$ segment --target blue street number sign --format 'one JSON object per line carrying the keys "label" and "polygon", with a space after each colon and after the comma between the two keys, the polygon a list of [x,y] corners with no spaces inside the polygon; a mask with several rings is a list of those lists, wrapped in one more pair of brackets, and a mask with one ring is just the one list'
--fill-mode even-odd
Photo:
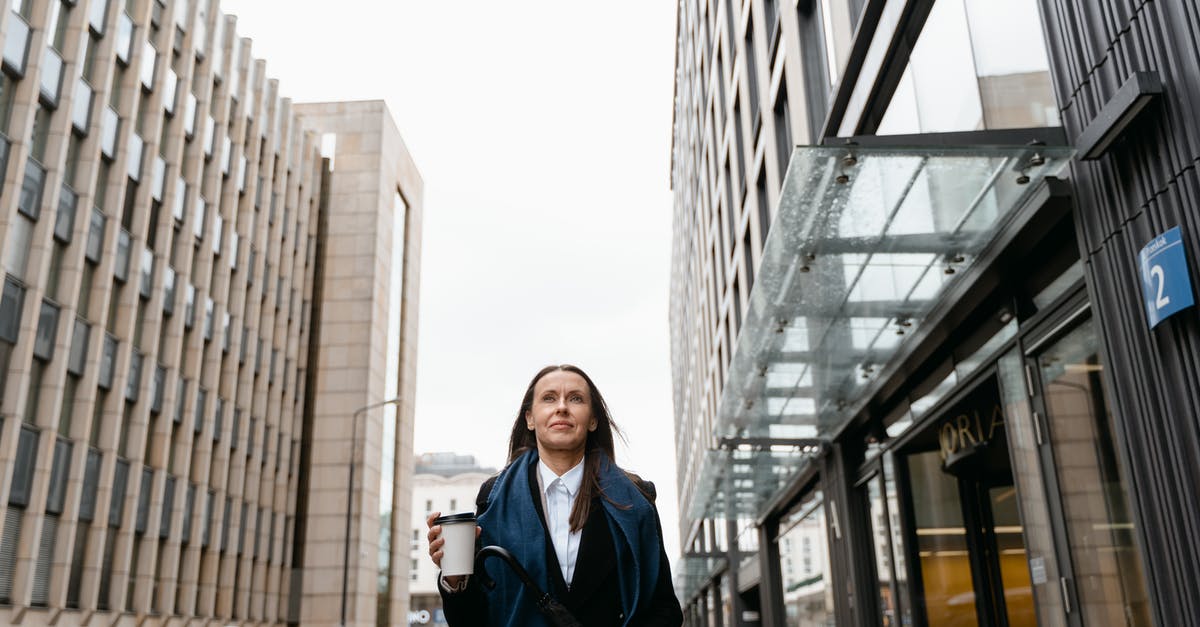
{"label": "blue street number sign", "polygon": [[1143,295],[1151,329],[1164,319],[1194,304],[1193,291],[1189,276],[1185,252],[1179,227],[1174,227],[1155,238],[1140,250],[1139,261]]}

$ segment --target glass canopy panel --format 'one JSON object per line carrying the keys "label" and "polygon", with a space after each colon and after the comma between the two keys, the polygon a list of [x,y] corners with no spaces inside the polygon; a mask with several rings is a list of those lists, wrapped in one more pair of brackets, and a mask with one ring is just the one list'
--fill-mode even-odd
{"label": "glass canopy panel", "polygon": [[676,591],[679,599],[686,602],[699,593],[702,588],[710,583],[717,572],[725,566],[726,559],[718,557],[686,555],[678,562],[676,569]]}
{"label": "glass canopy panel", "polygon": [[[807,147],[793,153],[777,213],[768,238],[719,407],[715,434],[729,449],[706,452],[690,509],[692,518],[755,517],[821,449],[814,442],[834,436],[867,402],[879,375],[911,350],[907,342],[921,331],[934,307],[964,275],[1035,189],[1034,181],[1061,173],[1073,153],[1069,148],[1023,147],[911,148]],[[911,408],[917,416],[955,385],[953,369],[945,381]]]}
{"label": "glass canopy panel", "polygon": [[712,450],[706,451],[689,514],[692,519],[717,518],[757,518],[766,503],[812,459],[819,455],[821,450],[819,446],[799,446],[777,445],[758,450],[752,450],[746,447],[729,450]]}
{"label": "glass canopy panel", "polygon": [[[807,438],[832,436],[858,411],[878,373],[907,352],[908,342],[946,291],[958,282],[1036,187],[1032,182],[1062,172],[1072,154],[1069,148],[1025,147],[917,148],[801,147],[793,152],[775,220],[770,231],[720,404],[716,428],[717,438]],[[715,505],[739,510],[753,502],[761,502],[768,485],[756,485],[751,491],[733,490],[733,502]],[[708,474],[725,476],[728,452],[714,452]],[[769,475],[798,464],[773,460],[757,473]]]}

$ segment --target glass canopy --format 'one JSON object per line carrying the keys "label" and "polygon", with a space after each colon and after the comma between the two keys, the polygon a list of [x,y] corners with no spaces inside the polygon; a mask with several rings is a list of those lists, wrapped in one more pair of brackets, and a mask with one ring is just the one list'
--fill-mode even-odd
{"label": "glass canopy", "polygon": [[697,498],[693,499],[689,514],[693,519],[708,518],[756,518],[763,504],[767,501],[800,470],[808,459],[816,457],[820,452],[820,447],[813,446],[799,447],[782,445],[761,449],[744,448],[728,450],[706,450],[699,477]]}
{"label": "glass canopy", "polygon": [[717,572],[725,567],[726,562],[725,558],[717,557],[685,555],[678,563],[676,567],[676,590],[678,598],[685,603],[697,594],[704,586],[709,584]]}
{"label": "glass canopy", "polygon": [[[1069,162],[1072,149],[1042,147],[872,148],[852,147],[799,147],[792,154],[775,219],[770,230],[719,406],[715,429],[717,438],[759,442],[831,437],[862,408],[881,372],[908,352],[910,339],[917,333],[947,290],[963,277],[1036,188],[1038,179],[1059,174]],[[713,516],[756,513],[813,452],[811,447],[774,447],[771,451],[756,451],[754,478],[745,482],[736,468],[745,463],[728,452],[713,452],[706,458],[692,509]]]}

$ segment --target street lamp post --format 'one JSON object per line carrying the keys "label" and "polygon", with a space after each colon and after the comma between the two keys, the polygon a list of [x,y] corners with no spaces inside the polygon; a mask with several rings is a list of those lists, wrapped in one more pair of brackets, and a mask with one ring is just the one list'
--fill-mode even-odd
{"label": "street lamp post", "polygon": [[347,618],[348,572],[350,548],[351,514],[354,489],[354,479],[356,463],[355,452],[357,445],[357,427],[360,415],[370,410],[389,405],[400,404],[401,398],[393,398],[388,400],[366,405],[356,410],[352,417],[352,432],[347,490],[347,501],[345,521],[345,527],[342,592],[341,599],[341,625],[345,627]]}

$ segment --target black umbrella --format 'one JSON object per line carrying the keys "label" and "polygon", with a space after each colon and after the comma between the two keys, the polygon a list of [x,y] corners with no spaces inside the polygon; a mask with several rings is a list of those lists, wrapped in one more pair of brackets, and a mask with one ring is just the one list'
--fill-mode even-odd
{"label": "black umbrella", "polygon": [[475,569],[477,576],[481,577],[481,583],[490,590],[496,586],[495,581],[488,576],[483,566],[487,558],[493,556],[501,558],[517,575],[529,592],[535,596],[537,608],[549,621],[555,627],[582,627],[581,623],[559,602],[548,593],[542,591],[523,567],[509,551],[499,546],[492,545],[484,547],[477,552]]}

